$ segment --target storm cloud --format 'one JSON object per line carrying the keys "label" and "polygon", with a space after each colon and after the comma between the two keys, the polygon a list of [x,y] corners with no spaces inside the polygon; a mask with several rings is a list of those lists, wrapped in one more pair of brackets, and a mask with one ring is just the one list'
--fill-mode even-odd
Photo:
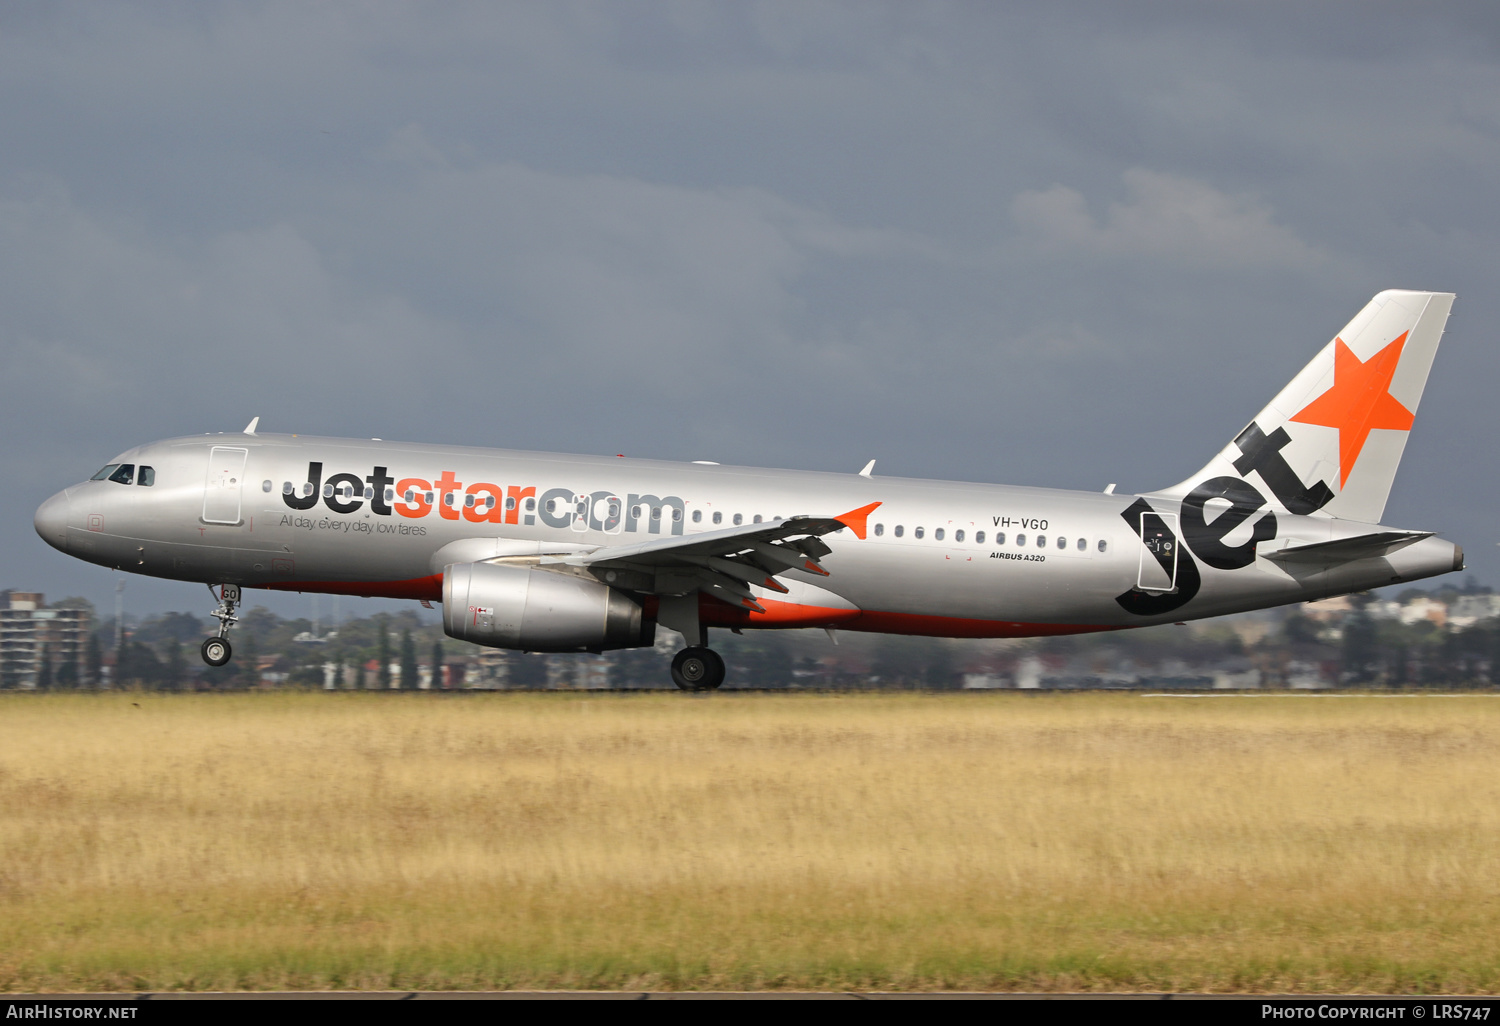
{"label": "storm cloud", "polygon": [[[263,429],[841,470],[878,458],[877,473],[1083,488],[1165,486],[1201,466],[1379,289],[1450,289],[1459,295],[1385,518],[1391,524],[1440,530],[1465,546],[1477,576],[1500,585],[1491,526],[1500,491],[1486,457],[1496,430],[1495,278],[1500,247],[1500,17],[1484,6],[796,3],[10,5],[0,9],[0,416],[5,432],[4,585],[106,598],[111,576],[47,550],[29,526],[36,504],[130,445],[162,436],[238,429],[258,415]],[[132,583],[134,608],[180,608],[201,600],[197,585]]]}

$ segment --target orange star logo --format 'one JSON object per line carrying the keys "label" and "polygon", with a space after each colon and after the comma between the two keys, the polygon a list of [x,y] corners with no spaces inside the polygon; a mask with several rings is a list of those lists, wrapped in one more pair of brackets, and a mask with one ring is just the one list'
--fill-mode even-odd
{"label": "orange star logo", "polygon": [[1409,333],[1404,333],[1366,361],[1362,363],[1339,337],[1335,341],[1335,384],[1290,419],[1295,422],[1336,428],[1339,433],[1340,488],[1346,482],[1372,429],[1410,430],[1415,415],[1389,394],[1388,390]]}

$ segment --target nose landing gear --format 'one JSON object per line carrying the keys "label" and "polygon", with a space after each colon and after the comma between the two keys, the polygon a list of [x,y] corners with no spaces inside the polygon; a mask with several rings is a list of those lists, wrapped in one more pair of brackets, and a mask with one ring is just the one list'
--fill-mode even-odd
{"label": "nose landing gear", "polygon": [[238,621],[235,610],[240,601],[240,589],[238,585],[224,584],[217,593],[210,584],[210,590],[220,602],[210,615],[219,621],[220,626],[217,635],[205,640],[201,648],[201,656],[208,665],[216,667],[225,665],[232,657],[232,648],[226,636],[230,627]]}

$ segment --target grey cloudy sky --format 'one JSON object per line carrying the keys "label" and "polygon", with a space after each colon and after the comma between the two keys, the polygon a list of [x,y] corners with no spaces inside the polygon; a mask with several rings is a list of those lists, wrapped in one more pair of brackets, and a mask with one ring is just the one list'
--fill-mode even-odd
{"label": "grey cloudy sky", "polygon": [[[1379,289],[1450,289],[1459,295],[1385,518],[1391,524],[1440,530],[1465,546],[1480,580],[1500,586],[1495,460],[1500,233],[1500,10],[1491,5],[1055,4],[818,2],[546,3],[299,3],[9,4],[0,7],[0,420],[7,487],[0,496],[0,584],[107,598],[112,576],[48,550],[30,528],[35,505],[130,445],[162,436],[241,428],[255,414],[268,429],[851,471],[876,456],[880,473],[1084,488],[1166,486],[1202,465]],[[201,587],[132,581],[133,609],[197,608]]]}

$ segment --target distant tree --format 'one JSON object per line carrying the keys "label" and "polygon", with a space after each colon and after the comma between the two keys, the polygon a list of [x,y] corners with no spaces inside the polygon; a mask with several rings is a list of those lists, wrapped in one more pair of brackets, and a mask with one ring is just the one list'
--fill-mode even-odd
{"label": "distant tree", "polygon": [[174,637],[168,642],[165,675],[165,683],[168,689],[174,691],[179,691],[183,690],[185,672],[182,643]]}
{"label": "distant tree", "polygon": [[99,687],[101,680],[102,650],[97,632],[91,632],[88,639],[85,657],[85,670],[88,681],[95,688]]}
{"label": "distant tree", "polygon": [[130,665],[128,635],[122,632],[120,642],[116,649],[116,653],[114,673],[114,686],[123,687],[132,677],[133,669]]}
{"label": "distant tree", "polygon": [[1287,616],[1282,625],[1282,631],[1286,642],[1292,644],[1308,644],[1317,642],[1317,626],[1311,619],[1299,612],[1294,611]]}
{"label": "distant tree", "polygon": [[1361,606],[1345,618],[1343,629],[1343,678],[1352,683],[1362,683],[1370,681],[1378,653],[1376,627],[1374,622]]}
{"label": "distant tree", "polygon": [[1389,683],[1395,687],[1405,687],[1408,683],[1408,674],[1409,652],[1407,646],[1403,643],[1397,643],[1390,649],[1390,667],[1388,675]]}
{"label": "distant tree", "polygon": [[165,669],[152,650],[142,642],[130,639],[122,645],[125,655],[125,659],[129,672],[129,680],[135,684],[147,687],[159,687],[165,674]]}
{"label": "distant tree", "polygon": [[507,681],[513,686],[522,688],[535,687],[545,687],[548,681],[546,659],[540,655],[517,653],[508,653],[507,663],[508,669]]}
{"label": "distant tree", "polygon": [[434,640],[432,652],[432,677],[431,686],[434,690],[444,686],[443,676],[445,663],[445,657],[441,637]]}
{"label": "distant tree", "polygon": [[260,674],[258,665],[259,647],[256,634],[252,632],[246,632],[236,658],[242,682],[241,687],[256,688],[260,683]]}
{"label": "distant tree", "polygon": [[937,689],[952,689],[957,687],[959,682],[956,667],[954,663],[951,648],[944,639],[929,639],[924,678],[924,682],[927,687]]}
{"label": "distant tree", "polygon": [[404,688],[416,688],[418,684],[418,674],[416,648],[412,633],[410,628],[403,628],[400,649],[400,679],[397,686]]}
{"label": "distant tree", "polygon": [[53,674],[49,646],[44,643],[38,646],[38,666],[35,681],[35,689],[48,692],[53,686]]}
{"label": "distant tree", "polygon": [[390,688],[390,666],[391,656],[389,632],[387,626],[387,617],[382,613],[378,620],[378,663],[376,675],[376,682],[379,689],[386,690]]}
{"label": "distant tree", "polygon": [[76,658],[66,658],[59,660],[55,670],[56,676],[55,686],[60,689],[67,689],[72,690],[78,688],[78,675]]}

